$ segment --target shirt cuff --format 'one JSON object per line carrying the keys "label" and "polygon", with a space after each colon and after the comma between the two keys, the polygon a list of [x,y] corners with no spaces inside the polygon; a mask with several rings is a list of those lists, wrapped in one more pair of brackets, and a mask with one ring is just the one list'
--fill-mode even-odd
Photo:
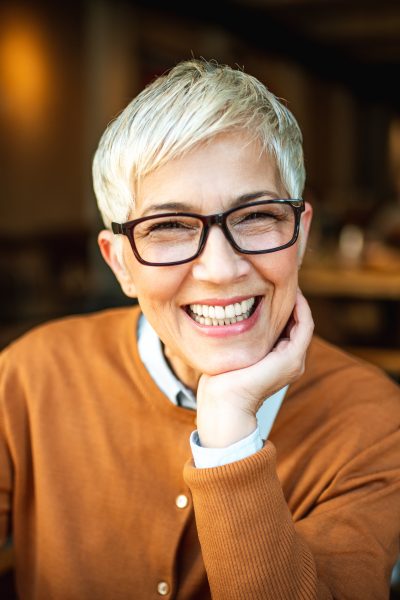
{"label": "shirt cuff", "polygon": [[190,442],[194,463],[197,468],[209,468],[221,466],[241,460],[259,451],[263,447],[263,443],[258,426],[254,432],[245,438],[227,447],[221,448],[205,448],[201,446],[197,430],[193,432],[190,437]]}

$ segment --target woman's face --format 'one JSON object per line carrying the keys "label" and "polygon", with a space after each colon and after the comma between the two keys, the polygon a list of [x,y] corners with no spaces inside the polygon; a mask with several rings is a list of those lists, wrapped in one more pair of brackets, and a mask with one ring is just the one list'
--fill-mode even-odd
{"label": "woman's face", "polygon": [[[142,310],[164,344],[166,355],[179,378],[195,390],[200,373],[216,374],[246,367],[260,360],[271,350],[284,328],[293,309],[298,281],[298,267],[301,259],[298,244],[277,252],[263,255],[246,255],[236,252],[229,244],[219,227],[211,227],[205,248],[200,256],[192,262],[178,266],[156,267],[143,265],[135,259],[126,237],[124,241],[124,261]],[[169,211],[165,204],[178,203],[184,210],[205,215],[225,211],[235,204],[242,195],[265,191],[263,199],[284,198],[288,195],[281,182],[273,159],[260,151],[260,145],[239,134],[223,134],[197,147],[183,157],[173,160],[142,179],[134,211],[129,219]],[[232,324],[219,326],[202,326],[194,319],[189,307],[195,305],[214,307],[226,306],[255,298],[256,310],[250,317]],[[307,207],[303,217],[303,243],[311,218],[311,208]]]}

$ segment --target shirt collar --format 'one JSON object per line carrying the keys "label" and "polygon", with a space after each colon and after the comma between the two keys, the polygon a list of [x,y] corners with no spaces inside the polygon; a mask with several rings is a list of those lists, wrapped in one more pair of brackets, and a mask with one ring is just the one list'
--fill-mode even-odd
{"label": "shirt collar", "polygon": [[163,352],[162,345],[160,339],[143,314],[139,317],[137,334],[139,354],[143,363],[147,369],[152,378],[161,390],[174,404],[178,404],[178,396],[179,398],[179,403],[182,407],[196,409],[196,401],[195,396],[192,391],[185,386],[174,374],[168,364]]}

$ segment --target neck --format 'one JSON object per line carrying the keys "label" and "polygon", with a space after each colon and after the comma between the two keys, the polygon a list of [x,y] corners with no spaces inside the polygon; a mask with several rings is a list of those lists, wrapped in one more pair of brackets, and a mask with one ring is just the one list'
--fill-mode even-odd
{"label": "neck", "polygon": [[166,359],[171,369],[175,375],[185,386],[193,391],[193,393],[196,393],[199,379],[202,374],[193,368],[187,365],[181,357],[171,352],[168,348],[163,345],[163,352]]}

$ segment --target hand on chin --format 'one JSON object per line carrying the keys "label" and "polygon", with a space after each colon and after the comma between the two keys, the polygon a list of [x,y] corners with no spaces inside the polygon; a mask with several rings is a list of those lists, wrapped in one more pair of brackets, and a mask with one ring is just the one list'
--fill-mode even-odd
{"label": "hand on chin", "polygon": [[215,375],[204,374],[200,377],[197,393],[198,414],[197,418],[198,430],[201,444],[206,447],[223,447],[234,443],[250,434],[256,427],[256,413],[263,401],[281,388],[295,381],[304,371],[306,352],[312,336],[314,326],[309,305],[299,290],[291,318],[282,336],[268,354],[255,363],[249,366]]}

